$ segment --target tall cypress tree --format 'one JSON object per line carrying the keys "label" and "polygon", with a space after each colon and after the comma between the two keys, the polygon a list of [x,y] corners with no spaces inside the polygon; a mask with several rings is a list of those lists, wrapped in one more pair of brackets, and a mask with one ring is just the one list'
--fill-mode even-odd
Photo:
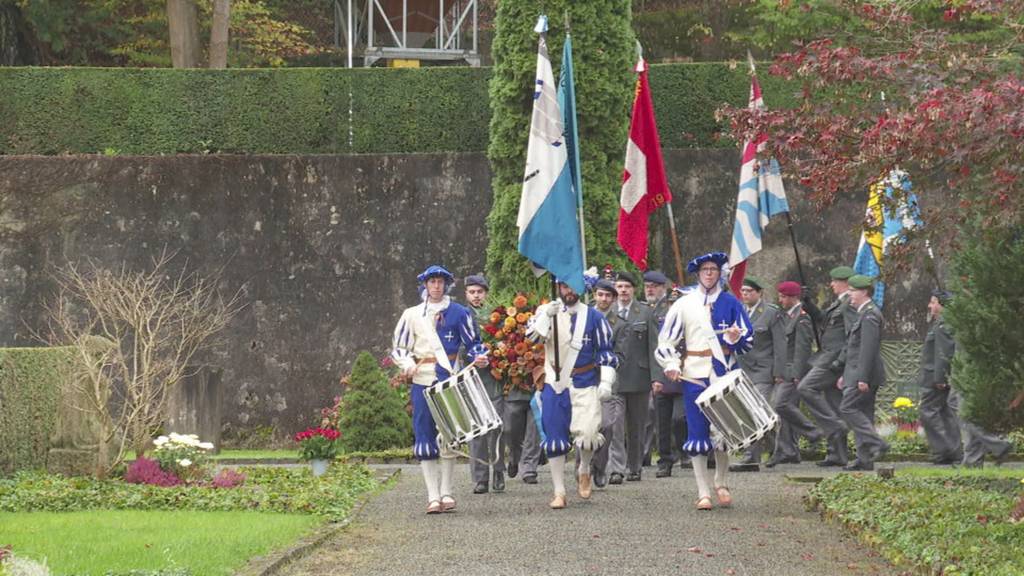
{"label": "tall cypress tree", "polygon": [[953,377],[955,385],[962,392],[966,418],[990,430],[1003,432],[1024,426],[1024,334],[1020,327],[1021,312],[1024,308],[1024,227],[984,226],[968,223],[959,232],[964,244],[953,255],[954,299],[946,308],[944,316],[954,331],[959,351],[954,367]]}
{"label": "tall cypress tree", "polygon": [[[633,70],[636,58],[635,39],[631,26],[631,0],[589,0],[585,2],[549,0],[545,7],[549,19],[548,50],[557,79],[565,36],[565,12],[569,14],[572,39],[584,199],[585,234],[588,266],[611,264],[619,269],[628,261],[616,242],[619,195],[635,77]],[[495,37],[492,48],[495,65],[490,85],[491,119],[488,154],[492,169],[494,202],[488,221],[487,272],[499,293],[536,287],[527,261],[517,252],[518,234],[516,223],[523,179],[537,57],[537,34],[532,31],[541,10],[535,1],[503,0],[498,6]]]}

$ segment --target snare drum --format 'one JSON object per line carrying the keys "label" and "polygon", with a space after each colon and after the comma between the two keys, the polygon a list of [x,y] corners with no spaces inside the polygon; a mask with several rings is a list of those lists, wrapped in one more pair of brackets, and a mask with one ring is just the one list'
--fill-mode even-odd
{"label": "snare drum", "polygon": [[745,449],[774,429],[779,421],[779,417],[765,398],[760,394],[751,380],[741,369],[736,369],[719,378],[712,380],[710,385],[696,398],[696,403],[702,412],[724,437],[730,449],[736,451]]}
{"label": "snare drum", "polygon": [[452,449],[502,427],[502,419],[494,407],[474,366],[471,365],[446,380],[427,387],[424,392],[424,397],[440,434],[440,441]]}

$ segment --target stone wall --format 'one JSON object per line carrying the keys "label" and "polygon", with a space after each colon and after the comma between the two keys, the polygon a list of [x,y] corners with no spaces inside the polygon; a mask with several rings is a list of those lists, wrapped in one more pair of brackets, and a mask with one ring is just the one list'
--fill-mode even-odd
{"label": "stone wall", "polygon": [[[0,157],[0,345],[33,345],[31,331],[43,325],[43,303],[54,294],[53,269],[67,262],[90,259],[102,265],[143,267],[164,248],[178,252],[176,263],[207,274],[223,268],[222,290],[229,295],[239,290],[247,306],[233,322],[217,352],[204,360],[222,369],[223,413],[230,430],[272,426],[282,436],[312,422],[316,411],[337,394],[337,383],[361,349],[384,357],[399,310],[418,301],[414,276],[428,264],[441,261],[460,276],[483,269],[486,243],[485,219],[491,202],[489,166],[483,154],[330,156]],[[728,251],[736,193],[738,157],[733,151],[673,150],[665,154],[684,257],[712,249]],[[802,203],[799,190],[789,190],[797,234],[809,279],[824,282],[830,266],[853,261],[866,192],[819,213]],[[914,274],[890,291],[886,312],[890,338],[917,338],[922,334],[928,282]],[[784,217],[770,226],[765,250],[752,261],[750,271],[770,282],[797,276]],[[667,273],[672,270],[671,251],[664,231],[664,212],[653,218],[654,247]]]}

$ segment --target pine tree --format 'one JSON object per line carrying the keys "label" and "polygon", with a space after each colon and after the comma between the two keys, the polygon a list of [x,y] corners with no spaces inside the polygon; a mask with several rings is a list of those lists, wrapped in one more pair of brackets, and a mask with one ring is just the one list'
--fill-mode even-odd
{"label": "pine tree", "polygon": [[341,445],[344,451],[377,451],[400,447],[406,447],[412,444],[411,422],[405,408],[405,404],[398,392],[389,385],[388,378],[371,354],[364,351],[358,355],[350,375],[348,388],[342,398],[339,410],[339,428],[341,432]]}
{"label": "pine tree", "polygon": [[1024,426],[1024,332],[1020,326],[1024,297],[1024,229],[1011,227],[986,227],[966,225],[960,233],[965,242],[953,257],[954,299],[945,309],[944,317],[955,332],[959,353],[954,364],[953,381],[963,396],[965,418],[991,431],[1002,432]]}
{"label": "pine tree", "polygon": [[[631,2],[627,0],[589,0],[585,2],[554,0],[545,3],[549,19],[548,52],[557,79],[565,34],[564,14],[568,11],[572,38],[584,199],[585,232],[588,264],[600,267],[609,263],[619,269],[628,261],[615,242],[623,163],[635,78],[633,71],[636,59],[635,39],[631,26]],[[529,290],[535,283],[527,261],[517,252],[518,232],[516,224],[525,164],[537,55],[538,36],[533,31],[540,9],[535,1],[504,0],[498,4],[495,38],[491,49],[496,63],[490,84],[491,119],[488,155],[492,168],[494,201],[488,220],[487,272],[498,291]]]}

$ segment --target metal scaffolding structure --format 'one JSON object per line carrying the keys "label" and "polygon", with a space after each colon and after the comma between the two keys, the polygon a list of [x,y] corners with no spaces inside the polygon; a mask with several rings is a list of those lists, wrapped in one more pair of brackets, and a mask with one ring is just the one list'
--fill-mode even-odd
{"label": "metal scaffolding structure", "polygon": [[466,62],[471,66],[480,66],[481,61],[478,49],[478,0],[334,0],[335,45],[340,48],[344,39],[348,55],[347,67],[353,67],[353,56],[362,58],[363,65],[369,67],[382,60],[417,60]]}

